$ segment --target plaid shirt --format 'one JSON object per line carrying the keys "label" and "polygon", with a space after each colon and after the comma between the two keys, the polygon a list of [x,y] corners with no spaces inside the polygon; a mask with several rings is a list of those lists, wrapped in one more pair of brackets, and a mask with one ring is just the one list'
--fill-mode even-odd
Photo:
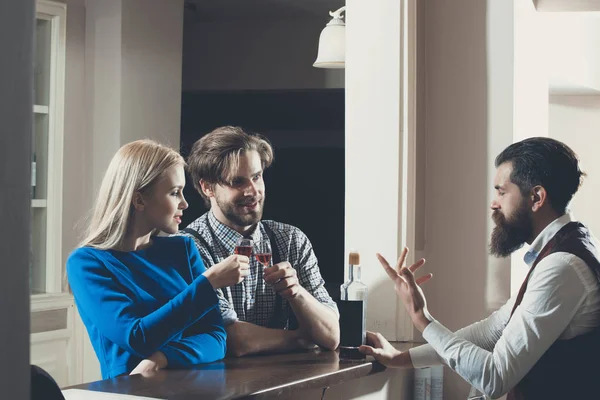
{"label": "plaid shirt", "polygon": [[[225,326],[239,319],[256,325],[284,329],[298,323],[286,299],[282,299],[278,319],[274,325],[270,323],[275,313],[276,298],[275,291],[263,279],[263,266],[252,256],[250,262],[250,274],[240,283],[217,291],[221,311]],[[296,271],[300,285],[321,303],[332,309],[339,316],[337,306],[326,290],[311,243],[305,234],[299,229],[293,226],[269,220],[258,222],[257,229],[249,236],[255,242],[268,237],[263,225],[268,225],[272,232],[282,261],[288,261]],[[243,235],[218,221],[212,212],[209,211],[186,227],[196,231],[205,243],[192,235],[183,231],[179,233],[193,238],[207,269],[233,254],[237,240]]]}

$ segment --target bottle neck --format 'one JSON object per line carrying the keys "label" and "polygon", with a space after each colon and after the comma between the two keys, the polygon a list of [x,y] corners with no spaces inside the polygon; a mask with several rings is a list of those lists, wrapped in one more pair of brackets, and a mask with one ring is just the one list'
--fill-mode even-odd
{"label": "bottle neck", "polygon": [[361,281],[361,269],[360,265],[353,265],[351,264],[348,271],[349,271],[349,280],[350,282],[355,281]]}

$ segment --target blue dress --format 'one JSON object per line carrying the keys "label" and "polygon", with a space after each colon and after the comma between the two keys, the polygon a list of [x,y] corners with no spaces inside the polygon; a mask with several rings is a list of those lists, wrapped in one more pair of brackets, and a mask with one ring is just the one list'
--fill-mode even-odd
{"label": "blue dress", "polygon": [[157,351],[164,353],[168,361],[168,368],[183,368],[224,358],[226,350],[226,336],[216,294],[209,282],[202,274],[206,269],[192,239],[176,236],[172,237],[153,237],[151,245],[145,249],[128,252],[81,247],[73,251],[67,260],[67,274],[77,307],[101,366],[102,378],[106,379],[130,372],[145,358]]}

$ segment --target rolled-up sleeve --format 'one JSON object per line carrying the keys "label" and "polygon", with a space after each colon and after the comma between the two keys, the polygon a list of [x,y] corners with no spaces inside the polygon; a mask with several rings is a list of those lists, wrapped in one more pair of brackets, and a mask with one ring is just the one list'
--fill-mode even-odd
{"label": "rolled-up sleeve", "polygon": [[297,271],[299,283],[303,287],[316,299],[322,304],[329,308],[339,317],[339,312],[337,306],[325,288],[325,282],[321,275],[317,259],[310,241],[306,235],[297,228],[294,233],[295,237],[293,239],[297,244],[297,254],[291,254],[292,261],[292,265]]}

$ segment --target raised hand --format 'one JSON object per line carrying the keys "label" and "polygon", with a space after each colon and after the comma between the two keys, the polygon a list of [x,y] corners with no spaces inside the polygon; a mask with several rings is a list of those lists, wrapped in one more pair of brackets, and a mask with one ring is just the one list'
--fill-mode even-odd
{"label": "raised hand", "polygon": [[204,276],[209,280],[214,289],[217,289],[234,285],[243,281],[249,274],[249,257],[235,254],[228,257],[219,263],[214,265],[204,272]]}
{"label": "raised hand", "polygon": [[377,254],[377,258],[390,278],[395,284],[395,289],[417,329],[423,331],[432,319],[428,311],[425,297],[420,287],[420,285],[431,279],[433,275],[430,273],[419,278],[415,278],[414,274],[419,268],[425,264],[425,259],[421,259],[414,264],[408,267],[404,266],[405,260],[408,253],[408,249],[404,248],[394,270],[382,255]]}

